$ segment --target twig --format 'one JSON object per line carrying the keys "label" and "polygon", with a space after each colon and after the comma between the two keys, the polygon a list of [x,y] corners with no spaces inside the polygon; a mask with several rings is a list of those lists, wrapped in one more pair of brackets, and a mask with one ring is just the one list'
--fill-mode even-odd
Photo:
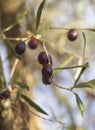
{"label": "twig", "polygon": [[62,89],[72,92],[71,89],[72,88],[66,88],[61,86],[57,84],[52,80],[51,83],[57,87],[61,89]]}
{"label": "twig", "polygon": [[7,37],[3,35],[5,34],[1,35],[4,37],[2,38],[6,40],[7,38],[7,40],[20,41],[26,41],[32,38],[33,37],[35,37],[37,39],[41,38],[41,35],[36,35],[32,34],[27,37],[21,37],[23,38],[18,37],[14,38],[16,37]]}
{"label": "twig", "polygon": [[13,66],[12,71],[11,69],[10,80],[12,78],[15,71],[17,65],[19,61],[20,60],[16,59]]}
{"label": "twig", "polygon": [[44,120],[48,120],[47,121],[59,123],[59,124],[63,125],[66,124],[60,121],[49,119],[48,119],[37,114],[30,110],[28,111],[30,112],[34,115]]}
{"label": "twig", "polygon": [[64,67],[55,68],[52,70],[57,70],[68,69],[81,68],[85,66],[86,65],[80,65],[76,66],[72,66]]}
{"label": "twig", "polygon": [[[72,28],[62,27],[50,27],[47,29],[61,29],[66,30],[70,30]],[[91,28],[74,28],[77,30],[85,30],[94,31],[95,29]]]}

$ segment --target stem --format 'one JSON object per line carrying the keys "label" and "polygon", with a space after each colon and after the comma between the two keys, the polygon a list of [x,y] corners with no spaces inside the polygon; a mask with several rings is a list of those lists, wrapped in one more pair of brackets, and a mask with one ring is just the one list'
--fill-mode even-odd
{"label": "stem", "polygon": [[49,54],[46,47],[45,42],[43,42],[43,47],[47,55],[47,57],[50,64]]}
{"label": "stem", "polygon": [[56,68],[53,70],[57,70],[66,69],[71,69],[84,67],[86,65],[79,65],[77,66],[65,67]]}
{"label": "stem", "polygon": [[43,47],[48,57],[48,52],[44,41],[43,43]]}
{"label": "stem", "polygon": [[30,110],[28,111],[30,112],[34,115],[44,120],[48,120],[47,121],[59,123],[59,124],[64,125],[66,123],[63,123],[60,121],[49,119],[48,119],[37,114]]}
{"label": "stem", "polygon": [[27,38],[23,38],[17,37],[18,38],[10,37],[4,37],[4,36],[3,34],[3,39],[6,40],[7,38],[7,40],[20,41],[26,41],[30,39],[33,35],[28,36]]}
{"label": "stem", "polygon": [[11,69],[10,79],[12,79],[14,73],[17,65],[19,61],[20,60],[16,59],[13,66],[12,71]]}
{"label": "stem", "polygon": [[[72,28],[62,27],[50,27],[47,29],[61,29],[66,30],[70,30]],[[77,30],[86,30],[93,31],[95,29],[91,28],[74,28]]]}
{"label": "stem", "polygon": [[52,80],[51,83],[57,87],[61,89],[62,89],[72,92],[71,88],[66,88],[61,86],[57,84]]}
{"label": "stem", "polygon": [[41,35],[36,35],[32,34],[25,38],[26,37],[21,38],[19,37],[13,38],[15,37],[8,37],[4,35],[6,34],[2,34],[2,37],[5,41],[7,38],[7,40],[20,41],[26,41],[32,38],[33,37],[37,38],[35,39],[40,39],[41,37]]}

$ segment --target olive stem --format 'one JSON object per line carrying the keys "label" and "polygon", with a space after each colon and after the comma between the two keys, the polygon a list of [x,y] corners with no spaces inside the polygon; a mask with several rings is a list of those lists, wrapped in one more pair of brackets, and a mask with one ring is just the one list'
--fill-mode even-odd
{"label": "olive stem", "polygon": [[66,124],[60,121],[49,119],[46,118],[39,115],[28,109],[29,112],[38,117],[44,120],[48,120],[47,121],[59,123],[59,124],[63,125]]}
{"label": "olive stem", "polygon": [[[66,30],[70,30],[72,28],[60,27],[50,27],[47,29],[61,29]],[[94,29],[92,28],[74,28],[77,30],[83,30],[94,31]]]}
{"label": "olive stem", "polygon": [[55,70],[59,70],[64,69],[68,69],[81,68],[85,66],[86,65],[80,65],[76,66],[72,66],[68,67],[63,67],[52,69]]}
{"label": "olive stem", "polygon": [[11,69],[10,80],[12,78],[15,71],[17,65],[19,61],[20,60],[16,59],[13,66],[12,71]]}
{"label": "olive stem", "polygon": [[50,65],[50,63],[49,54],[46,47],[45,42],[43,42],[43,47],[47,55],[47,57]]}
{"label": "olive stem", "polygon": [[3,34],[2,36],[4,40],[8,39],[7,40],[19,41],[23,41],[24,42],[32,38],[33,37],[37,39],[40,39],[41,37],[41,35],[36,35],[32,34],[25,38],[26,37],[21,38],[19,37],[13,38],[15,37],[8,37]]}
{"label": "olive stem", "polygon": [[57,84],[52,80],[51,83],[57,87],[61,89],[62,89],[72,92],[71,88],[66,88],[61,86]]}

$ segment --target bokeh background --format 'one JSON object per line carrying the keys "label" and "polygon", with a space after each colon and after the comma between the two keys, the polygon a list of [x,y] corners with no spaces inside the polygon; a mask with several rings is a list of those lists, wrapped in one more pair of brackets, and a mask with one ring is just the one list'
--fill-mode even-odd
{"label": "bokeh background", "polygon": [[[15,74],[19,74],[19,77],[21,79],[31,86],[31,94],[34,101],[46,111],[50,115],[46,116],[40,115],[47,119],[51,119],[52,121],[41,119],[40,118],[41,122],[38,120],[38,125],[41,126],[41,130],[69,130],[95,130],[95,90],[90,88],[84,89],[74,89],[75,92],[78,93],[84,104],[86,108],[86,111],[84,117],[82,117],[77,105],[76,100],[73,94],[67,91],[63,90],[51,85],[44,85],[41,80],[41,66],[38,62],[37,59],[39,52],[43,50],[42,44],[39,43],[39,47],[32,51],[28,47],[23,57],[23,62],[20,67],[19,65]],[[68,66],[74,65],[78,65],[82,55],[83,51],[84,41],[82,33],[82,30],[78,30],[78,37],[76,41],[72,42],[68,40],[67,35],[68,30],[63,29],[66,28],[95,28],[95,0],[79,0],[81,1],[73,0],[46,0],[46,3],[42,13],[40,25],[37,34],[39,34],[45,39],[48,52],[51,54],[53,62],[53,68],[57,67],[69,60]],[[20,0],[22,1],[17,0],[16,3],[20,7],[15,15],[18,15],[24,11],[28,12],[28,16],[22,19],[19,24],[20,32],[22,37],[26,37],[28,32],[34,32],[35,27],[36,17],[37,10],[42,0]],[[83,30],[85,34],[86,38],[86,42],[85,61],[89,62],[90,66],[81,77],[80,81],[87,81],[91,80],[95,78],[95,31]],[[75,69],[71,70],[64,70],[58,71],[58,73],[53,77],[55,82],[60,85],[65,87],[69,87],[73,86],[74,82],[74,75],[76,71]],[[65,128],[59,123],[53,120],[59,121],[64,123]],[[12,61],[11,66],[14,65]],[[54,29],[49,29],[53,27]],[[57,30],[56,28],[61,28]],[[22,67],[23,65],[23,69],[21,69]],[[40,117],[35,117],[38,118]]]}

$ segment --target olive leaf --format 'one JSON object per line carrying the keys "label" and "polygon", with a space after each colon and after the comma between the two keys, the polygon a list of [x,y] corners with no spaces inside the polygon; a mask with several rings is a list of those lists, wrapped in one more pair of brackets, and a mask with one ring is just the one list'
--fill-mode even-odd
{"label": "olive leaf", "polygon": [[29,86],[26,84],[22,82],[18,82],[17,80],[16,84],[20,86],[20,87],[29,91]]}
{"label": "olive leaf", "polygon": [[74,85],[75,87],[77,83],[84,72],[89,66],[89,63],[87,61],[84,66],[82,68],[77,78],[74,83]]}
{"label": "olive leaf", "polygon": [[43,0],[39,6],[38,10],[37,10],[36,23],[36,30],[37,30],[39,25],[42,12],[45,2],[45,0]]}
{"label": "olive leaf", "polygon": [[1,79],[0,80],[0,85],[3,84],[5,84],[5,81]]}
{"label": "olive leaf", "polygon": [[3,88],[4,89],[0,89],[0,94],[4,93],[7,89]]}
{"label": "olive leaf", "polygon": [[64,62],[57,67],[58,68],[53,69],[53,75],[57,74],[60,69],[65,68],[66,64],[67,65],[72,61],[73,57],[71,55],[71,57],[64,61],[62,61]]}
{"label": "olive leaf", "polygon": [[[77,69],[75,76],[75,80],[74,85],[75,86],[79,80],[82,74],[83,74],[87,67],[89,67],[89,63],[87,61],[84,66],[80,69]],[[82,30],[83,41],[84,39],[83,46],[82,58],[78,61],[81,62],[82,65],[84,62],[84,58],[86,47],[86,37],[84,32]],[[80,65],[80,64],[79,63],[79,65]]]}
{"label": "olive leaf", "polygon": [[49,115],[39,106],[26,96],[22,94],[21,95],[21,96],[28,104],[39,112],[44,114]]}
{"label": "olive leaf", "polygon": [[87,30],[95,32],[95,29],[91,29],[91,28]]}
{"label": "olive leaf", "polygon": [[76,101],[80,111],[81,111],[81,115],[84,116],[85,108],[83,103],[78,94],[74,93],[75,97],[76,97]]}
{"label": "olive leaf", "polygon": [[86,37],[84,32],[82,30],[82,33],[84,41],[83,54],[82,58],[83,56],[83,61],[84,59],[84,58],[86,47]]}
{"label": "olive leaf", "polygon": [[95,79],[91,80],[87,82],[83,82],[78,84],[73,87],[74,88],[88,88],[86,87],[91,88],[95,88]]}
{"label": "olive leaf", "polygon": [[15,47],[11,41],[7,40],[6,41],[5,40],[6,44],[9,48],[14,56],[20,60],[21,60],[21,56],[16,53],[15,51]]}
{"label": "olive leaf", "polygon": [[17,17],[13,23],[4,30],[4,32],[6,32],[10,30],[17,25],[20,21],[21,20],[27,15],[27,12],[26,11],[24,12],[19,16]]}

